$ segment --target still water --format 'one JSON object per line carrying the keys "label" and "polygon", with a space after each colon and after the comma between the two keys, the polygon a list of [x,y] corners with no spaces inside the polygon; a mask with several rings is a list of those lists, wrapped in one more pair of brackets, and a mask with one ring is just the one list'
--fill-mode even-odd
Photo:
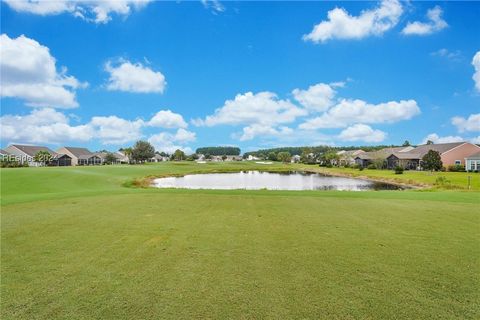
{"label": "still water", "polygon": [[182,177],[174,177],[158,178],[153,181],[153,186],[160,188],[176,188],[199,189],[236,189],[257,190],[261,189],[274,190],[336,190],[355,191],[378,190],[398,190],[403,188],[396,185],[385,183],[353,178],[338,177],[328,176],[316,173],[294,172],[280,172],[243,171],[234,173],[220,173],[198,174],[187,175]]}

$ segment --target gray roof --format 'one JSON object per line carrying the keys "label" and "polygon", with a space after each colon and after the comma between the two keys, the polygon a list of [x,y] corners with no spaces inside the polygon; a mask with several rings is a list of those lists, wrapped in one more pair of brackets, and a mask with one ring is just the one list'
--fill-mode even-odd
{"label": "gray roof", "polygon": [[418,146],[414,149],[411,151],[414,153],[420,154],[422,156],[429,152],[427,151],[433,150],[438,152],[442,154],[448,151],[465,143],[466,142],[458,142],[454,143],[448,143],[436,144],[422,145]]}
{"label": "gray roof", "polygon": [[14,144],[16,145],[10,145],[20,150],[26,154],[32,157],[33,157],[40,151],[46,151],[52,155],[56,155],[56,153],[50,149],[46,147],[42,146],[22,145],[20,145]]}
{"label": "gray roof", "polygon": [[411,152],[395,152],[390,155],[392,155],[399,159],[405,160],[414,159],[421,159],[422,157],[419,153]]}
{"label": "gray roof", "polygon": [[8,155],[10,154],[6,151],[2,149],[0,149],[0,154],[3,155]]}
{"label": "gray roof", "polygon": [[94,153],[85,148],[73,147],[63,147],[66,149],[76,157],[79,159],[87,159],[92,157],[93,155],[94,157]]}

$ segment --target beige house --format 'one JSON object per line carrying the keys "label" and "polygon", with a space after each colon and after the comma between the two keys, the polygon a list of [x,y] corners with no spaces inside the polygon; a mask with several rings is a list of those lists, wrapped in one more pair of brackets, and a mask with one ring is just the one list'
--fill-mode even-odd
{"label": "beige house", "polygon": [[72,166],[83,165],[98,165],[102,164],[102,158],[98,155],[93,153],[86,148],[72,147],[62,147],[57,150],[57,153],[65,154],[69,155],[72,159]]}

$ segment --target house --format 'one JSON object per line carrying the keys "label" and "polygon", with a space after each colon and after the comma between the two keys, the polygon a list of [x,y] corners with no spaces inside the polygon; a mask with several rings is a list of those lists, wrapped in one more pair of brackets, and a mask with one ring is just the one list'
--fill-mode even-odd
{"label": "house", "polygon": [[476,153],[471,155],[465,158],[465,167],[466,171],[473,171],[475,172],[480,171],[480,152],[478,152]]}
{"label": "house", "polygon": [[455,143],[449,143],[421,145],[408,152],[402,154],[394,153],[388,157],[388,168],[392,168],[398,165],[410,169],[422,167],[422,158],[431,150],[437,151],[440,155],[443,166],[447,167],[455,165],[466,165],[466,158],[476,153],[480,152],[480,147],[474,144],[466,142],[459,142]]}
{"label": "house", "polygon": [[2,149],[0,149],[0,159],[2,159],[2,160],[8,157],[9,156],[11,156],[9,155],[11,154],[6,151]]}
{"label": "house", "polygon": [[369,152],[361,152],[354,157],[355,163],[361,167],[366,167],[373,163],[386,162],[381,166],[386,166],[387,160],[387,156],[388,158],[391,154],[398,153],[403,153],[408,152],[414,149],[413,147],[409,146],[403,146],[401,147],[390,147],[375,151]]}
{"label": "house", "polygon": [[291,158],[291,163],[299,163],[301,159],[301,156],[299,155],[293,155]]}
{"label": "house", "polygon": [[114,152],[114,156],[118,159],[120,163],[130,163],[129,155],[128,157],[124,152],[120,151],[116,151],[118,152]]}
{"label": "house", "polygon": [[93,153],[86,148],[72,147],[62,147],[57,150],[58,153],[66,154],[70,156],[72,160],[72,165],[76,166],[77,165],[99,165],[103,163],[101,155]]}
{"label": "house", "polygon": [[[21,163],[28,163],[29,166],[41,166],[45,165],[54,166],[68,166],[72,165],[72,159],[70,155],[63,153],[59,152],[55,152],[48,148],[43,146],[22,145],[16,144],[12,144],[7,147],[4,151],[12,156],[14,156],[17,161]],[[41,151],[45,151],[50,154],[50,158],[43,162],[38,162],[34,159],[36,154]]]}
{"label": "house", "polygon": [[347,150],[349,151],[343,150],[342,150],[336,153],[339,157],[339,165],[354,165],[355,163],[355,158],[359,155],[363,153],[365,153],[365,151],[364,151],[360,149],[356,150]]}
{"label": "house", "polygon": [[155,154],[150,160],[150,162],[160,162],[169,161],[170,159],[168,157],[160,155],[161,154]]}
{"label": "house", "polygon": [[252,155],[249,155],[247,159],[247,160],[252,161],[262,160],[260,158]]}

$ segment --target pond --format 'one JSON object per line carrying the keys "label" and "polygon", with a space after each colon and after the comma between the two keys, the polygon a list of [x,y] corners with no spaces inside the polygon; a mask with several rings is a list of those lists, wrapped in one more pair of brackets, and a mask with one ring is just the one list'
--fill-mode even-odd
{"label": "pond", "polygon": [[160,188],[213,189],[220,189],[225,190],[236,189],[257,190],[261,189],[274,190],[335,190],[356,191],[379,190],[398,190],[403,188],[397,185],[361,179],[329,176],[317,173],[293,172],[273,172],[251,171],[241,171],[243,172],[228,173],[191,174],[180,177],[170,177],[154,179],[153,186]]}

